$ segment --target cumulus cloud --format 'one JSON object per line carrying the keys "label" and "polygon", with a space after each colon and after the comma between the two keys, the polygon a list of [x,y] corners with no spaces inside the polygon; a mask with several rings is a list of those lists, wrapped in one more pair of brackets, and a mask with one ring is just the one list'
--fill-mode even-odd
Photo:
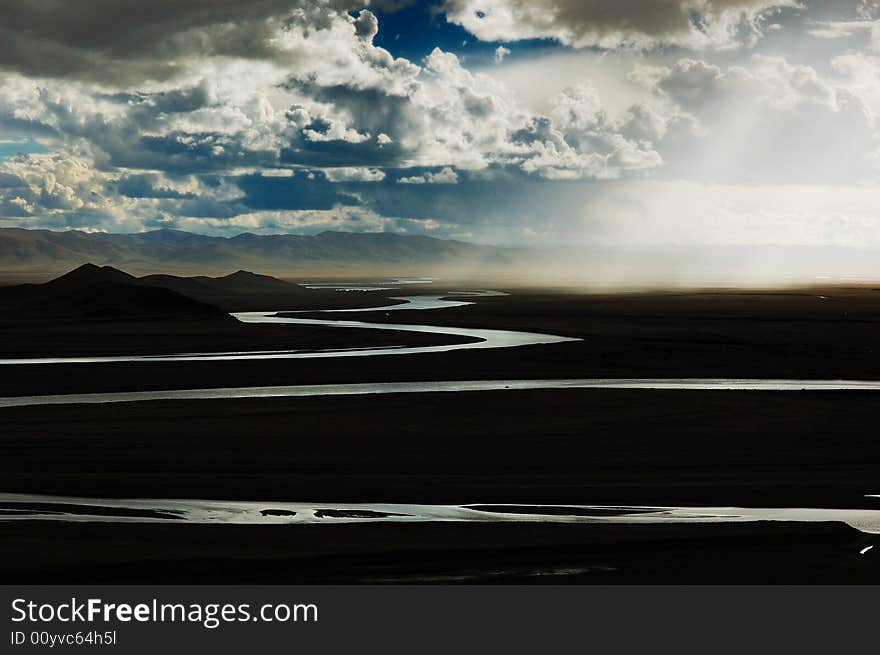
{"label": "cumulus cloud", "polygon": [[751,42],[763,33],[765,18],[784,8],[797,8],[801,6],[797,0],[655,0],[651,2],[587,0],[447,0],[445,6],[448,18],[484,41],[514,41],[526,39],[549,38],[574,47],[644,47],[667,44],[696,48],[729,47]]}
{"label": "cumulus cloud", "polygon": [[[0,52],[0,66],[17,71],[0,75],[0,128],[7,134],[41,138],[73,161],[86,162],[105,185],[103,197],[119,196],[121,210],[95,206],[94,198],[81,199],[81,208],[68,207],[75,222],[87,211],[116,219],[134,203],[164,205],[149,211],[231,215],[249,209],[314,209],[353,204],[355,196],[342,190],[289,194],[256,180],[286,175],[291,189],[305,183],[291,168],[321,169],[327,183],[382,182],[387,167],[420,169],[396,179],[431,184],[454,184],[460,170],[512,170],[545,179],[615,178],[628,171],[649,169],[662,163],[646,130],[634,127],[641,110],[633,108],[633,120],[625,124],[607,120],[595,91],[587,85],[561,94],[548,117],[524,110],[506,88],[485,75],[467,70],[456,55],[435,48],[421,65],[394,56],[373,44],[380,23],[367,9],[349,15],[341,3],[264,1],[246,4],[221,2],[207,11],[197,2],[145,7],[135,25],[122,30],[107,30],[105,23],[119,12],[132,12],[130,3],[118,3],[96,18],[60,5],[53,21],[32,3],[7,2],[11,14],[28,25],[29,52],[57,46],[68,50],[65,67],[53,68],[53,60],[11,58]],[[214,187],[180,189],[167,180],[218,176],[228,188],[243,187],[242,198],[219,198]],[[34,198],[8,198],[4,215],[39,212]],[[258,186],[269,196],[260,202],[252,190]],[[256,176],[239,176],[239,171],[267,172]],[[85,189],[74,184],[71,199]],[[145,61],[155,68],[147,72],[139,67]]]}
{"label": "cumulus cloud", "polygon": [[493,56],[493,61],[498,64],[502,63],[505,57],[511,54],[511,50],[503,46],[498,46],[495,50]]}
{"label": "cumulus cloud", "polygon": [[[445,166],[474,170],[510,165],[531,174],[557,178],[563,169],[569,177],[615,177],[625,170],[653,165],[658,161],[647,144],[631,142],[606,121],[567,124],[568,117],[540,117],[522,108],[504,87],[487,76],[467,70],[456,55],[436,49],[419,66],[372,44],[378,27],[377,17],[365,9],[353,17],[318,4],[309,10],[297,9],[272,31],[273,52],[262,60],[209,56],[177,62],[187,70],[159,86],[145,85],[108,93],[89,81],[36,79],[11,72],[0,78],[5,93],[0,100],[0,124],[24,134],[50,136],[63,145],[75,143],[104,168],[145,169],[181,173],[227,172],[242,168],[324,167],[334,169],[388,166]],[[576,111],[601,113],[594,101],[582,95],[569,101],[589,103]]]}
{"label": "cumulus cloud", "polygon": [[324,174],[329,180],[334,182],[345,181],[370,182],[376,182],[384,180],[386,176],[385,172],[376,168],[354,167],[341,167],[337,168],[329,168],[324,170]]}
{"label": "cumulus cloud", "polygon": [[[125,217],[125,210],[135,203],[115,193],[113,186],[119,181],[117,175],[99,172],[86,157],[32,154],[16,157],[0,165],[0,216],[37,220],[41,226],[68,227],[101,226],[109,223],[123,225],[120,221]],[[132,227],[140,221],[132,220]]]}
{"label": "cumulus cloud", "polygon": [[[86,8],[80,3],[51,0],[40,2],[29,0],[0,0],[0,67],[39,77],[77,77],[109,84],[127,84],[134,80],[168,79],[184,71],[193,58],[216,56],[250,59],[289,59],[290,53],[276,41],[277,32],[290,20],[297,21],[308,15],[311,29],[320,31],[328,27],[339,13],[358,8],[362,3],[343,0],[214,0],[207,4],[201,0],[92,0]],[[353,19],[358,37],[370,40],[376,32],[378,22],[370,12]],[[393,3],[372,2],[373,6]]]}
{"label": "cumulus cloud", "polygon": [[402,177],[397,180],[398,183],[407,184],[456,184],[459,180],[458,174],[451,167],[446,167],[436,172],[428,171],[420,175]]}
{"label": "cumulus cloud", "polygon": [[515,140],[529,147],[534,155],[522,161],[521,168],[526,172],[539,174],[549,179],[576,179],[585,178],[608,179],[618,178],[623,171],[655,168],[662,164],[662,159],[649,141],[629,140],[622,132],[623,125],[610,121],[602,109],[599,95],[595,88],[585,84],[565,89],[552,99],[549,116],[534,117],[529,125],[515,134]]}

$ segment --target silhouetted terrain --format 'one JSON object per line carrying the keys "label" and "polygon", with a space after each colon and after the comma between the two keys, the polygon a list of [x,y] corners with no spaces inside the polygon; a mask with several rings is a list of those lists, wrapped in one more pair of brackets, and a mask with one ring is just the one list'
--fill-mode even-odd
{"label": "silhouetted terrain", "polygon": [[[215,498],[272,501],[358,502],[513,503],[874,507],[878,501],[863,497],[880,489],[880,445],[872,430],[877,400],[873,393],[770,393],[571,390],[324,398],[152,402],[115,406],[26,407],[2,410],[0,475],[5,491],[120,498]],[[648,583],[880,582],[880,557],[858,553],[875,538],[840,523],[770,523],[673,525],[469,524],[465,523],[242,526],[81,524],[30,521],[0,524],[0,579],[9,582],[184,582],[245,583],[409,582]]]}
{"label": "silhouetted terrain", "polygon": [[48,584],[80,583],[203,584],[349,584],[353,583],[518,584],[745,584],[753,582],[791,584],[876,584],[880,578],[880,557],[858,555],[865,536],[842,524],[752,523],[720,525],[612,525],[513,523],[508,524],[452,523],[398,524],[383,522],[341,525],[193,525],[80,523],[76,524],[29,521],[0,526],[0,577],[5,583]]}
{"label": "silhouetted terrain", "polygon": [[439,344],[461,341],[454,337],[332,328],[242,324],[228,314],[233,311],[286,309],[293,310],[386,305],[396,303],[377,292],[349,293],[310,289],[267,276],[241,271],[219,278],[189,278],[161,275],[139,278],[112,267],[85,264],[49,282],[0,287],[0,354],[7,356],[137,354],[326,348],[356,344],[366,346]]}
{"label": "silhouetted terrain", "polygon": [[21,322],[37,319],[154,318],[163,316],[176,318],[217,316],[217,307],[225,311],[296,310],[369,307],[396,304],[383,294],[375,292],[341,293],[326,289],[311,289],[275,278],[241,270],[222,277],[181,277],[170,275],[150,275],[139,278],[110,266],[99,266],[88,263],[46,283],[0,286],[0,321]]}
{"label": "silhouetted terrain", "polygon": [[0,324],[19,325],[23,323],[50,323],[60,321],[99,320],[153,320],[157,319],[229,321],[234,320],[220,309],[181,294],[171,289],[141,284],[136,278],[114,268],[87,264],[43,285],[23,285],[0,288]]}
{"label": "silhouetted terrain", "polygon": [[[605,390],[545,390],[287,399],[279,398],[11,408],[0,411],[0,474],[6,491],[94,497],[167,497],[336,502],[379,502],[688,505],[875,508],[880,482],[880,447],[875,437],[877,395],[873,392],[776,392]],[[34,581],[391,582],[398,581],[475,582],[872,582],[880,579],[876,550],[858,554],[874,538],[838,523],[648,526],[489,524],[304,526],[78,525],[21,520],[0,526],[0,578]],[[544,289],[520,290],[509,296],[477,297],[469,307],[395,312],[393,322],[529,330],[579,337],[582,341],[519,348],[334,359],[21,366],[0,379],[0,394],[12,396],[133,390],[410,380],[569,377],[716,377],[877,379],[880,368],[880,293],[871,287],[589,295]],[[6,349],[33,347],[88,353],[95,345],[121,352],[319,347],[402,337],[370,330],[242,324],[195,320],[68,321],[53,327],[4,332],[0,341]],[[230,305],[251,297],[311,298],[301,287],[242,272],[221,278],[131,277],[119,271],[88,267],[49,285],[58,294],[99,279],[131,289],[147,282]],[[365,312],[357,320],[388,321],[385,312]]]}
{"label": "silhouetted terrain", "polygon": [[243,311],[282,310],[288,308],[295,310],[320,309],[363,308],[396,304],[400,301],[389,300],[384,293],[374,292],[342,293],[327,289],[311,289],[272,277],[241,270],[229,275],[214,278],[205,276],[184,277],[162,274],[150,275],[135,279],[136,284],[160,287],[172,290],[194,299],[220,307],[227,311]]}

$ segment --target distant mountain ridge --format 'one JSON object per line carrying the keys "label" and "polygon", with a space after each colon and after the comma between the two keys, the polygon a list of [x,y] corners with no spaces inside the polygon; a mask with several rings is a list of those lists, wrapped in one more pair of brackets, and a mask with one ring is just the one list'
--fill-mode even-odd
{"label": "distant mountain ridge", "polygon": [[135,234],[118,234],[0,228],[0,272],[43,271],[59,272],[87,262],[121,267],[138,272],[168,272],[215,273],[237,268],[269,271],[278,274],[312,271],[342,271],[379,265],[394,270],[400,266],[453,265],[459,262],[486,264],[504,264],[512,261],[516,250],[423,236],[405,236],[389,233],[362,233],[326,232],[316,235],[258,235],[246,233],[233,237],[215,237],[168,229]]}

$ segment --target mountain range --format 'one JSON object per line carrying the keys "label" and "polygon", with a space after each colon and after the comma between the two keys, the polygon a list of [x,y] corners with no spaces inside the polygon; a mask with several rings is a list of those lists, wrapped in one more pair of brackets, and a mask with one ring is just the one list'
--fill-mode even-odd
{"label": "mountain range", "polygon": [[198,273],[213,274],[238,268],[267,271],[276,274],[336,274],[371,272],[401,275],[413,272],[424,273],[426,267],[468,265],[503,265],[513,261],[516,250],[422,236],[404,236],[388,233],[361,233],[327,232],[316,235],[258,235],[247,233],[232,237],[214,237],[167,229],[135,234],[118,234],[0,228],[0,273],[58,273],[87,262],[121,267],[141,273]]}

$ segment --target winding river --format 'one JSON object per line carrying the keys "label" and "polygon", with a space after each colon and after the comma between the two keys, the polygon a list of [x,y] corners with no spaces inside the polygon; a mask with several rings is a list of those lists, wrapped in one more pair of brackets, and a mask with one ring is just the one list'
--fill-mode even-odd
{"label": "winding river", "polygon": [[683,379],[585,379],[456,380],[446,381],[361,383],[185,389],[0,397],[0,408],[49,405],[129,403],[168,400],[204,400],[278,398],[416,393],[509,391],[551,389],[675,390],[791,392],[798,391],[880,391],[880,381],[836,380]]}
{"label": "winding river", "polygon": [[[185,389],[7,397],[0,398],[0,408],[37,405],[122,403],[161,400],[195,400],[412,393],[457,392],[551,389],[598,389],[757,391],[880,391],[880,381],[863,380],[687,378],[581,378],[577,379],[519,379],[331,384]],[[464,337],[466,342],[445,345],[358,347],[332,349],[217,352],[141,355],[12,358],[0,358],[0,365],[89,364],[139,362],[143,363],[332,358],[420,354],[476,349],[504,348],[581,341],[576,338],[532,332],[332,319],[298,318],[287,314],[317,312],[305,309],[301,312],[284,312],[284,317],[273,311],[238,312],[231,315],[243,323],[305,325],[424,333]],[[370,308],[320,311],[333,313],[414,310],[420,311],[467,306],[474,301],[449,300],[450,297],[485,297],[508,294],[490,290],[455,291],[442,295],[403,296],[391,298],[402,302],[394,305]]]}
{"label": "winding river", "polygon": [[443,505],[381,503],[314,503],[160,499],[114,499],[18,494],[0,494],[0,521],[39,520],[76,522],[147,523],[182,522],[204,524],[324,524],[376,522],[518,522],[616,524],[731,523],[762,521],[842,522],[866,534],[880,534],[880,509],[764,508],[726,507],[568,505],[531,505],[497,504]]}
{"label": "winding river", "polygon": [[[340,349],[212,352],[153,355],[89,356],[58,357],[0,358],[0,365],[93,364],[99,363],[229,361],[283,359],[302,359],[420,354],[446,352],[456,350],[501,348],[560,343],[581,340],[576,338],[546,334],[504,330],[448,327],[399,323],[386,323],[328,319],[302,318],[279,316],[277,312],[270,310],[232,313],[233,317],[244,323],[303,325],[426,333],[463,337],[470,340],[462,343],[427,346],[389,346],[366,348],[353,347]],[[373,308],[346,310],[320,310],[334,313],[345,312],[417,310],[425,310],[466,306],[474,303],[470,301],[456,301],[444,300],[445,296],[405,296],[391,299],[405,301],[400,304]],[[497,292],[461,292],[467,295],[496,295]],[[284,313],[314,313],[314,311]]]}
{"label": "winding river", "polygon": [[[49,520],[103,522],[139,522],[244,523],[255,524],[288,523],[309,524],[374,521],[416,522],[433,521],[628,523],[638,524],[743,522],[758,521],[843,522],[862,532],[880,535],[880,510],[860,509],[631,506],[566,505],[562,506],[377,504],[361,503],[338,504],[167,499],[100,499],[0,493],[0,520]],[[842,380],[740,379],[580,379],[432,381],[218,388],[53,395],[0,398],[0,408],[65,404],[99,404],[169,400],[201,400],[377,394],[493,391],[540,389],[622,389],[753,391],[880,391],[880,381]],[[280,316],[272,311],[233,313],[240,322],[324,326],[452,335],[470,339],[464,343],[430,346],[397,346],[325,350],[198,353],[134,356],[0,358],[0,366],[92,363],[218,361],[380,356],[446,352],[458,350],[514,347],[580,341],[571,337],[529,332]],[[328,313],[442,309],[470,305],[472,301],[447,299],[454,296],[469,297],[496,295],[493,291],[473,291],[434,296],[403,296],[391,298],[402,302],[391,306],[346,310],[322,310]]]}

